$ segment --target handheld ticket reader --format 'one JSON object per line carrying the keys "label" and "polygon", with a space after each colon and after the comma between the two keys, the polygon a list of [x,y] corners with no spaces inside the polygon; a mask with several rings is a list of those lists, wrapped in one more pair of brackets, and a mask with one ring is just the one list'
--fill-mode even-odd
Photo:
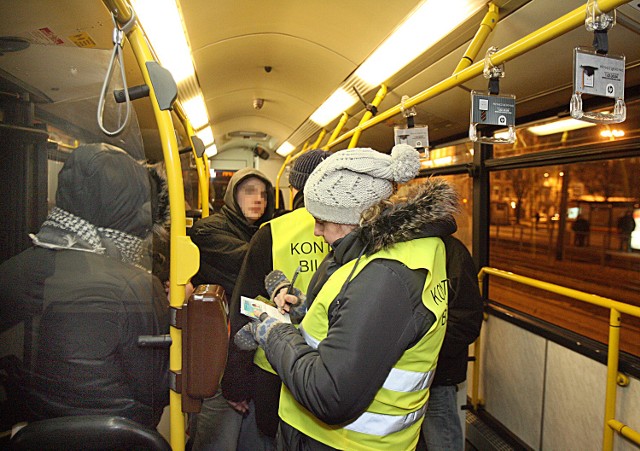
{"label": "handheld ticket reader", "polygon": [[[491,55],[497,51],[497,47],[491,47],[487,52],[484,65],[483,76],[489,80],[488,92],[471,91],[471,113],[469,133],[470,141],[491,144],[514,143],[516,139],[515,124],[515,96],[507,94],[499,95],[499,79],[504,77],[504,65],[494,66],[490,59]],[[499,130],[507,128],[506,133],[494,133]]]}
{"label": "handheld ticket reader", "polygon": [[[619,123],[626,119],[626,106],[624,100],[625,56],[608,54],[608,40],[607,33],[615,24],[615,10],[610,14],[602,13],[598,7],[597,0],[588,0],[587,5],[587,13],[585,21],[586,30],[594,32],[593,48],[578,47],[574,48],[574,79],[573,83],[574,91],[570,104],[570,113],[573,118],[588,122],[604,124]],[[614,102],[612,112],[583,111],[583,94],[611,98]]]}

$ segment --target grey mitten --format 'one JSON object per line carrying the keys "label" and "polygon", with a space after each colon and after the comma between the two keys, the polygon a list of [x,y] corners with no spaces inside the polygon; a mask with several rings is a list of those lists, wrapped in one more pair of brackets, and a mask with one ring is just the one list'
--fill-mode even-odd
{"label": "grey mitten", "polygon": [[269,333],[273,327],[282,322],[275,318],[269,317],[266,313],[262,313],[260,317],[260,321],[251,321],[241,328],[236,334],[234,338],[234,342],[239,349],[247,351],[251,351],[257,349],[258,345],[264,347]]}
{"label": "grey mitten", "polygon": [[252,351],[258,348],[258,344],[254,337],[254,331],[255,327],[259,324],[257,321],[250,321],[237,332],[234,337],[234,342],[239,349],[246,351]]}
{"label": "grey mitten", "polygon": [[[282,288],[290,289],[291,283],[282,271],[278,270],[272,270],[265,278],[265,287],[272,302]],[[297,288],[293,287],[290,293],[298,298],[298,305],[305,302],[306,296]]]}

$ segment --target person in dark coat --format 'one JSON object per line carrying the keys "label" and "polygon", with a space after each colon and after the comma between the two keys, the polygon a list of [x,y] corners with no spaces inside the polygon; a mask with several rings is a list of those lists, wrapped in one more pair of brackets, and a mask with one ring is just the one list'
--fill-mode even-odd
{"label": "person in dark coat", "polygon": [[[305,291],[313,274],[329,249],[329,245],[320,238],[314,236],[314,220],[304,207],[304,186],[313,169],[330,154],[321,150],[310,150],[298,157],[292,167],[289,177],[290,188],[295,192],[293,203],[294,210],[265,224],[252,238],[245,261],[240,272],[230,305],[230,319],[232,336],[250,320],[240,313],[240,300],[242,295],[253,299],[259,296],[269,298],[269,294],[265,287],[265,277],[275,269],[283,270],[291,275],[296,267],[300,265],[302,270],[295,286]],[[226,370],[222,380],[222,391],[226,399],[237,402],[254,401],[257,426],[262,434],[272,441],[275,437],[279,421],[278,409],[281,381],[279,377],[259,361],[254,366],[254,353],[239,350],[232,341],[229,345],[229,353]]]}
{"label": "person in dark coat", "polygon": [[37,234],[32,236],[33,246],[5,262],[0,267],[0,325],[2,332],[22,322],[25,328],[24,378],[22,382],[27,409],[25,420],[29,421],[73,415],[110,415],[126,417],[149,427],[156,427],[168,398],[168,349],[151,349],[138,346],[138,336],[166,334],[169,330],[168,303],[161,283],[151,272],[151,258],[142,251],[153,227],[152,195],[148,170],[122,150],[108,144],[92,144],[79,147],[71,153],[59,174],[55,205]]}
{"label": "person in dark coat", "polygon": [[[273,217],[274,207],[274,197],[271,183],[263,173],[254,168],[245,168],[236,172],[229,181],[224,198],[224,204],[219,212],[196,222],[187,232],[200,251],[200,267],[198,272],[192,279],[192,284],[196,286],[202,284],[220,284],[225,290],[226,294],[230,298],[251,238],[261,225]],[[251,193],[247,192],[247,203],[255,203],[255,205],[240,205],[239,196],[245,188],[249,189],[248,183],[254,184],[254,181],[264,183],[264,188],[257,191],[255,187],[250,187]]]}
{"label": "person in dark coat", "polygon": [[462,430],[465,424],[460,422],[457,400],[458,385],[463,383],[467,376],[468,348],[479,336],[483,318],[483,302],[480,294],[475,264],[465,245],[452,235],[442,238],[445,245],[447,277],[449,281],[449,292],[446,333],[438,359],[438,363],[422,428],[425,442],[429,451],[457,450],[462,451],[464,447]]}
{"label": "person in dark coat", "polygon": [[577,247],[583,247],[588,243],[588,239],[590,230],[590,226],[589,221],[579,214],[572,225],[572,230],[574,233],[574,245]]}
{"label": "person in dark coat", "polygon": [[627,252],[631,252],[631,235],[635,228],[635,222],[631,210],[627,210],[624,215],[619,218],[617,222],[617,229],[619,236],[620,243],[619,250]]}
{"label": "person in dark coat", "polygon": [[[192,279],[193,286],[201,284],[217,284],[223,287],[228,298],[232,295],[241,266],[249,247],[249,242],[261,225],[273,217],[274,207],[274,191],[270,182],[262,172],[252,168],[246,168],[236,172],[230,180],[224,198],[224,204],[219,212],[196,222],[188,234],[200,250],[200,269]],[[191,433],[194,451],[208,449],[220,451],[242,449],[257,449],[255,443],[258,438],[254,415],[244,417],[246,409],[245,403],[226,400],[220,389],[213,397],[204,400],[201,412],[195,415],[191,424]]]}

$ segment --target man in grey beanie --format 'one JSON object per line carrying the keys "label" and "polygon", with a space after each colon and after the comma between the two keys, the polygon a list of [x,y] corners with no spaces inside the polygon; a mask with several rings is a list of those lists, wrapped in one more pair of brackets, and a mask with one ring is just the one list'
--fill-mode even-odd
{"label": "man in grey beanie", "polygon": [[[307,180],[314,169],[329,156],[328,152],[320,150],[309,150],[296,158],[289,175],[289,184],[294,195],[292,211],[268,222],[256,232],[249,245],[246,258],[239,274],[230,304],[230,322],[233,335],[250,320],[240,313],[240,296],[254,298],[261,296],[268,298],[271,293],[265,289],[264,278],[275,269],[279,269],[276,283],[284,282],[285,274],[291,276],[299,266],[301,270],[295,285],[304,291],[317,267],[329,250],[329,246],[319,237],[314,237],[314,220],[304,207],[304,191]],[[225,398],[250,411],[250,401],[254,400],[256,421],[267,448],[273,445],[278,424],[278,404],[281,382],[268,363],[262,350],[255,352],[242,352],[231,342],[225,373],[222,380],[222,391]],[[260,444],[253,449],[261,449]]]}
{"label": "man in grey beanie", "polygon": [[[281,421],[277,444],[279,449],[414,449],[418,440],[429,391],[446,326],[447,292],[444,245],[440,237],[448,236],[457,229],[453,215],[457,208],[457,194],[446,183],[429,181],[405,187],[393,196],[394,184],[406,182],[415,177],[420,167],[419,154],[415,149],[403,144],[394,147],[390,156],[369,149],[351,149],[336,153],[319,165],[309,178],[305,192],[305,205],[315,219],[315,234],[324,238],[333,248],[311,280],[304,303],[308,309],[299,329],[271,318],[247,325],[236,336],[237,343],[250,334],[263,349],[270,363],[284,383],[279,410]],[[286,311],[303,298],[279,290],[275,302]]]}

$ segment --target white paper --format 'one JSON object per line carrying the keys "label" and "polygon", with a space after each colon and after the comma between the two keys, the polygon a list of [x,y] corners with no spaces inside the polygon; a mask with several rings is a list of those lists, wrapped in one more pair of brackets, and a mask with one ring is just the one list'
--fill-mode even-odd
{"label": "white paper", "polygon": [[282,314],[275,308],[261,301],[249,297],[241,296],[241,313],[255,320],[259,320],[260,315],[265,312],[271,317],[275,318],[282,322],[291,323],[291,321],[288,313]]}

